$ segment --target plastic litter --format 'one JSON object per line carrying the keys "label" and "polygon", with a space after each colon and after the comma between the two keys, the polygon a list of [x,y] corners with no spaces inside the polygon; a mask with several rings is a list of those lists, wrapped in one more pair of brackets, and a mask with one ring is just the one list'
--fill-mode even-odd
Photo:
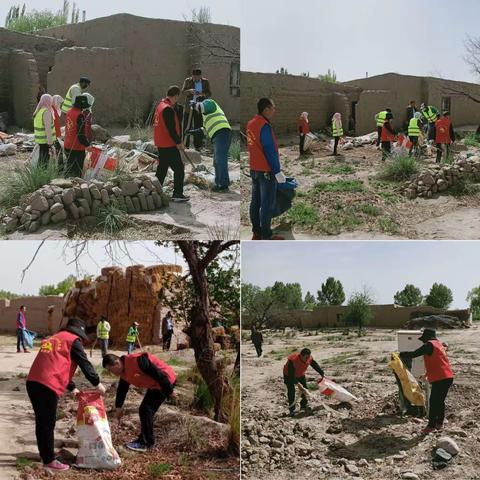
{"label": "plastic litter", "polygon": [[11,143],[7,143],[5,144],[0,144],[0,156],[4,156],[15,155],[17,151],[17,147],[15,144]]}
{"label": "plastic litter", "polygon": [[341,402],[347,402],[358,401],[359,399],[349,392],[344,388],[336,383],[332,380],[325,377],[321,380],[318,380],[319,391],[324,395],[330,398],[337,400]]}
{"label": "plastic litter", "polygon": [[292,177],[287,177],[285,183],[281,183],[277,184],[276,200],[273,206],[272,217],[277,217],[290,209],[292,205],[293,200],[296,194],[295,191],[298,185],[297,181]]}
{"label": "plastic litter", "polygon": [[425,407],[425,396],[422,388],[410,371],[406,367],[400,358],[399,353],[393,352],[391,356],[391,360],[388,365],[394,372],[400,383],[404,397],[414,406]]}
{"label": "plastic litter", "polygon": [[84,177],[86,180],[90,180],[94,178],[101,179],[107,179],[113,175],[117,166],[118,160],[115,156],[116,152],[116,148],[109,149],[106,147],[98,147],[96,146],[87,148],[87,152],[85,160]]}
{"label": "plastic litter", "polygon": [[24,342],[27,347],[31,349],[33,348],[34,339],[36,338],[37,334],[38,333],[28,330],[25,329],[23,332]]}
{"label": "plastic litter", "polygon": [[77,431],[79,447],[76,466],[82,468],[107,469],[115,469],[121,464],[121,460],[112,443],[111,437],[111,433],[102,397],[99,392],[93,391],[85,391],[78,394],[79,403],[77,413]]}

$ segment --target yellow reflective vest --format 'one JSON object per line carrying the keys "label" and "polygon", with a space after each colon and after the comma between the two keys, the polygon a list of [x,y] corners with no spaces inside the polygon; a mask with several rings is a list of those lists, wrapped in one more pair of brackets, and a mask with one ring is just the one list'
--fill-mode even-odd
{"label": "yellow reflective vest", "polygon": [[72,98],[72,94],[71,92],[72,88],[76,87],[81,88],[79,83],[72,85],[68,90],[63,103],[62,102],[61,108],[62,112],[66,113],[71,109],[73,105]]}
{"label": "yellow reflective vest", "polygon": [[222,129],[226,128],[231,129],[230,125],[225,114],[216,102],[210,99],[209,100],[214,103],[216,107],[215,111],[209,114],[203,114],[203,126],[206,132],[211,139],[216,132]]}
{"label": "yellow reflective vest", "polygon": [[383,127],[384,123],[386,119],[386,116],[388,112],[385,110],[386,111],[382,111],[377,114],[377,119],[376,123],[377,127]]}
{"label": "yellow reflective vest", "polygon": [[343,126],[338,129],[336,124],[335,119],[332,119],[332,133],[333,137],[339,137],[343,135]]}
{"label": "yellow reflective vest", "polygon": [[98,324],[97,329],[97,334],[98,338],[103,340],[105,339],[109,339],[109,330],[110,324],[109,326],[108,322],[102,322],[102,321]]}
{"label": "yellow reflective vest", "polygon": [[136,328],[132,327],[130,327],[127,334],[126,341],[128,343],[135,343],[138,335],[138,331]]}
{"label": "yellow reflective vest", "polygon": [[426,118],[429,123],[434,123],[438,118],[438,116],[432,108],[431,106],[427,106],[423,112],[422,112],[424,117]]}
{"label": "yellow reflective vest", "polygon": [[414,118],[413,118],[409,120],[408,131],[408,136],[411,137],[418,137],[420,134],[420,128],[418,123],[418,119]]}
{"label": "yellow reflective vest", "polygon": [[[35,143],[40,144],[47,144],[47,140],[46,129],[44,123],[43,115],[47,110],[47,108],[41,108],[36,114],[34,118],[34,131]],[[56,136],[55,127],[54,123],[53,114],[52,117],[51,126],[52,142],[55,142]]]}

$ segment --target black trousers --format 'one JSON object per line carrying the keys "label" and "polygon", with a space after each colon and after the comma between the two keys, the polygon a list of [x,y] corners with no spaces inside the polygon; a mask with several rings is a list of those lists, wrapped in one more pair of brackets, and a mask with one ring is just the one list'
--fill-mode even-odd
{"label": "black trousers", "polygon": [[418,136],[409,136],[409,139],[412,143],[412,145],[409,151],[409,156],[412,156],[412,153],[415,148],[415,150],[416,155],[418,152]]}
{"label": "black trousers", "polygon": [[172,336],[173,336],[173,332],[171,331],[169,332],[167,332],[162,338],[163,350],[167,350],[168,351],[170,349]]}
{"label": "black trousers", "polygon": [[166,148],[158,148],[158,157],[159,161],[156,173],[156,175],[163,187],[163,184],[169,168],[171,168],[174,174],[174,195],[183,195],[183,189],[185,173],[184,165],[181,158],[180,151],[175,147],[170,147]]}
{"label": "black trousers", "polygon": [[443,146],[445,145],[446,153],[446,159],[448,160],[450,156],[451,148],[451,144],[437,144],[436,145],[437,150],[436,155],[436,162],[439,163],[440,163],[443,155]]}
{"label": "black trousers", "polygon": [[58,402],[58,397],[51,389],[37,382],[27,380],[26,385],[27,392],[33,407],[35,415],[35,431],[39,453],[44,464],[48,464],[55,459],[54,452],[54,432],[56,420],[56,414]]}
{"label": "black trousers", "polygon": [[24,340],[23,329],[19,328],[17,328],[17,351],[20,351],[20,343],[24,351],[25,349],[26,351],[25,343],[24,345]]}
{"label": "black trousers", "polygon": [[336,136],[338,137],[334,137],[334,149],[333,154],[336,155],[337,155],[337,150],[340,138],[340,137]]}
{"label": "black trousers", "polygon": [[299,137],[299,145],[300,155],[302,155],[306,152],[304,152],[305,134],[300,134]]}
{"label": "black trousers", "polygon": [[444,421],[445,413],[445,403],[446,397],[450,388],[453,383],[453,378],[449,378],[431,383],[430,403],[429,410],[429,418],[428,427],[442,426]]}
{"label": "black trousers", "polygon": [[391,152],[391,146],[392,146],[391,142],[387,141],[383,142],[381,142],[382,150],[382,160],[384,161]]}
{"label": "black trousers", "polygon": [[69,177],[82,177],[84,164],[86,153],[85,151],[71,150],[65,150],[66,160],[64,163],[65,169],[65,175]]}
{"label": "black trousers", "polygon": [[262,351],[262,344],[260,343],[254,343],[254,345],[257,355],[257,357],[259,357],[261,356],[263,352]]}
{"label": "black trousers", "polygon": [[144,443],[147,447],[151,447],[155,444],[154,429],[154,416],[161,404],[165,401],[166,397],[161,391],[148,389],[139,408],[139,413],[141,425],[141,433],[137,441]]}
{"label": "black trousers", "polygon": [[[297,378],[293,381],[289,380],[285,375],[284,378],[284,382],[287,387],[287,394],[289,406],[289,409],[292,413],[295,409],[295,395],[296,383],[299,382],[303,387],[307,388],[306,380],[305,376]],[[301,408],[305,408],[307,406],[308,402],[307,398],[302,393],[302,396],[300,404]]]}
{"label": "black trousers", "polygon": [[[203,119],[202,114],[194,110],[192,113],[192,117],[190,127],[190,129],[200,129],[203,125]],[[198,149],[202,148],[203,144],[204,135],[201,131],[193,135],[194,148],[198,150]],[[184,131],[187,130],[188,122],[189,112],[184,112]],[[189,149],[190,141],[190,134],[185,139],[185,146]]]}
{"label": "black trousers", "polygon": [[382,126],[377,126],[377,135],[378,133],[376,145],[377,147],[379,146],[381,142],[381,138]]}
{"label": "black trousers", "polygon": [[45,168],[48,167],[50,159],[49,146],[48,144],[39,144],[39,155],[38,166]]}

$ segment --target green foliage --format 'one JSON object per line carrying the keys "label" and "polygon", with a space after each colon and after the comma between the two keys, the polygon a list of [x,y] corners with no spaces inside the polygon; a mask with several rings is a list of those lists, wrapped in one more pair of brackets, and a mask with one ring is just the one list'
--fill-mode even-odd
{"label": "green foliage", "polygon": [[16,206],[21,204],[23,199],[45,185],[50,183],[51,180],[62,176],[57,166],[50,163],[47,167],[38,166],[21,166],[17,167],[12,170],[6,170],[0,178],[0,205],[9,208]]}
{"label": "green foliage", "polygon": [[453,295],[451,290],[447,286],[440,284],[434,283],[431,288],[429,294],[425,298],[425,305],[442,309],[448,309],[451,304],[453,300]]}
{"label": "green foliage", "polygon": [[240,160],[241,147],[241,143],[239,139],[234,139],[236,140],[233,140],[230,146],[229,153],[230,158],[234,160],[239,162]]}
{"label": "green foliage", "polygon": [[417,306],[421,305],[423,298],[422,294],[420,289],[411,284],[407,284],[403,290],[397,292],[394,296],[394,302],[399,305],[406,307],[413,306]]}
{"label": "green foliage", "polygon": [[342,283],[338,280],[336,280],[332,277],[328,277],[325,283],[321,284],[321,290],[317,291],[317,297],[319,305],[342,305],[346,299]]}
{"label": "green foliage", "polygon": [[314,192],[359,192],[363,191],[364,187],[362,181],[358,180],[338,180],[334,182],[319,182],[315,184],[313,188]]}
{"label": "green foliage", "polygon": [[17,457],[16,460],[16,468],[19,470],[23,470],[27,467],[31,467],[30,468],[35,464],[27,458],[23,457]]}
{"label": "green foliage", "polygon": [[191,22],[201,24],[212,23],[212,17],[210,8],[206,6],[201,6],[198,10],[194,8],[191,12]]}
{"label": "green foliage", "polygon": [[0,290],[0,299],[3,300],[12,300],[21,297],[26,296],[24,295],[18,294],[8,291],[4,290]]}
{"label": "green foliage", "polygon": [[287,309],[301,309],[303,306],[303,300],[301,287],[299,283],[285,283],[278,281],[276,281],[273,286],[266,289],[271,291],[270,292],[276,308]]}
{"label": "green foliage", "polygon": [[288,75],[288,71],[287,68],[281,67],[281,68],[276,70],[276,74],[287,75]]}
{"label": "green foliage", "polygon": [[328,69],[326,74],[322,75],[318,75],[318,78],[323,81],[329,83],[337,83],[337,77],[335,72],[332,68],[332,70]]}
{"label": "green foliage", "polygon": [[335,175],[344,175],[353,174],[354,170],[351,166],[347,165],[333,165],[335,166],[330,166],[326,168],[325,167],[325,172]]}
{"label": "green foliage", "polygon": [[470,307],[472,314],[473,320],[478,321],[480,321],[480,286],[478,286],[469,291],[466,300],[470,302]]}
{"label": "green foliage", "polygon": [[171,465],[168,463],[153,463],[148,465],[148,470],[150,474],[152,477],[156,478],[160,477],[169,473],[171,469]]}
{"label": "green foliage", "polygon": [[249,283],[243,283],[241,287],[242,326],[245,328],[246,326],[243,322],[243,318],[248,318],[251,324],[253,324],[259,328],[267,326],[272,314],[273,306],[274,301],[269,291],[264,290],[259,287]]}
{"label": "green foliage", "polygon": [[480,148],[480,135],[474,133],[470,133],[466,135],[465,140],[465,145],[471,147],[475,147]]}
{"label": "green foliage", "polygon": [[312,310],[317,304],[317,302],[314,295],[307,291],[307,292],[304,299],[304,309],[308,310]]}
{"label": "green foliage", "polygon": [[379,177],[387,180],[399,181],[403,181],[407,180],[418,171],[418,167],[415,158],[407,156],[402,156],[396,157],[386,163],[383,171]]}
{"label": "green foliage", "polygon": [[382,209],[376,206],[368,204],[365,204],[360,207],[360,211],[365,214],[367,215],[376,217],[382,214]]}
{"label": "green foliage", "polygon": [[126,211],[124,206],[119,203],[115,201],[101,207],[98,215],[99,219],[99,223],[102,227],[106,235],[113,235],[117,232],[121,230],[125,227],[130,223],[130,219]]}
{"label": "green foliage", "polygon": [[76,276],[70,275],[56,285],[45,285],[40,287],[39,291],[39,295],[43,296],[52,295],[65,295],[74,285],[76,281]]}
{"label": "green foliage", "polygon": [[287,214],[288,216],[295,224],[308,226],[312,226],[320,220],[316,211],[313,207],[308,206],[303,203],[297,202],[290,209]]}
{"label": "green foliage", "polygon": [[373,317],[373,314],[370,305],[374,302],[371,296],[366,290],[359,292],[354,292],[349,299],[347,312],[345,316],[345,323],[358,326],[358,332],[360,336],[363,327],[369,324]]}

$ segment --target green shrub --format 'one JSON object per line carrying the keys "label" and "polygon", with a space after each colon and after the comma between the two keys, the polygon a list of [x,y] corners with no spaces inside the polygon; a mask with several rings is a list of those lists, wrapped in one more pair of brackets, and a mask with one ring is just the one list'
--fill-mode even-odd
{"label": "green shrub", "polygon": [[297,224],[301,225],[310,226],[314,225],[319,219],[318,215],[315,209],[302,203],[295,203],[288,212],[288,216],[291,220]]}
{"label": "green shrub", "polygon": [[103,227],[104,233],[108,235],[112,235],[119,231],[129,224],[130,220],[128,215],[123,206],[116,202],[110,202],[109,204],[104,206],[100,209],[99,216],[99,224]]}
{"label": "green shrub", "polygon": [[241,143],[239,139],[235,139],[237,140],[233,140],[230,146],[229,153],[229,157],[234,160],[236,161],[240,161]]}
{"label": "green shrub", "polygon": [[334,175],[339,174],[337,175],[348,174],[353,174],[354,170],[351,166],[347,165],[333,165],[335,166],[330,166],[325,169],[326,172]]}
{"label": "green shrub", "polygon": [[403,181],[407,180],[414,174],[418,171],[418,167],[416,161],[414,157],[404,156],[399,156],[390,161],[387,162],[382,173],[381,174],[381,178],[389,180],[399,181]]}
{"label": "green shrub", "polygon": [[466,146],[475,147],[480,147],[480,135],[478,135],[474,133],[470,133],[466,135],[465,140],[465,144]]}
{"label": "green shrub", "polygon": [[363,191],[364,187],[363,183],[358,180],[338,180],[334,182],[319,182],[315,184],[313,188],[315,192],[359,192]]}

